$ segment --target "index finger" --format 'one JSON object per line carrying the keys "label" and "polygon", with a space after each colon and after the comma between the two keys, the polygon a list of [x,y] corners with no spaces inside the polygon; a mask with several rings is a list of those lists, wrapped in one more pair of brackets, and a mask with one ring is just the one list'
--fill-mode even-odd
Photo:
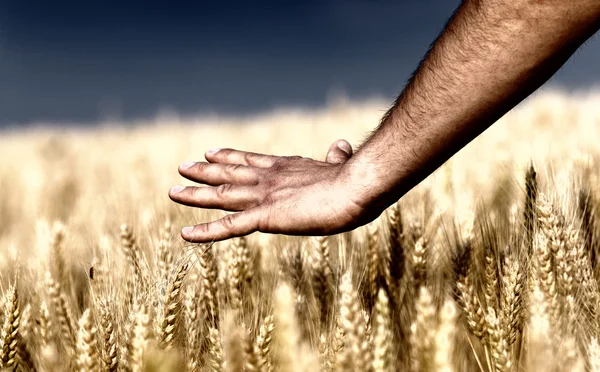
{"label": "index finger", "polygon": [[267,155],[251,152],[235,150],[236,149],[223,148],[225,149],[213,149],[206,152],[205,156],[206,160],[212,163],[233,164],[238,164],[257,167],[266,168],[273,166],[273,165],[278,158],[277,156]]}

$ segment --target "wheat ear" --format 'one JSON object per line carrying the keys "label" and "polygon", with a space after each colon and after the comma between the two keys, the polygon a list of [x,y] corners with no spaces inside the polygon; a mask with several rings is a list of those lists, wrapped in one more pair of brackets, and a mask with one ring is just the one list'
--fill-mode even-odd
{"label": "wheat ear", "polygon": [[13,370],[17,370],[18,364],[19,336],[20,316],[21,316],[18,297],[15,286],[11,286],[8,290],[5,307],[5,317],[0,340],[1,341],[0,348],[0,367]]}
{"label": "wheat ear", "polygon": [[130,226],[126,224],[121,224],[120,231],[121,245],[126,256],[129,264],[136,278],[141,279],[142,277],[142,273],[140,264],[141,258],[141,254],[139,246],[137,244],[135,236]]}
{"label": "wheat ear", "polygon": [[236,319],[239,319],[239,315],[234,312],[230,312],[225,314],[223,326],[224,328],[223,332],[224,336],[223,348],[223,352],[225,359],[225,372],[244,372],[245,360],[244,355],[245,355],[243,346],[245,339],[242,328],[237,326]]}
{"label": "wheat ear", "polygon": [[452,299],[446,299],[439,315],[439,322],[435,338],[434,370],[438,372],[452,372],[454,371],[452,359],[453,357],[453,351],[454,337],[457,331],[456,324],[457,312],[455,304]]}
{"label": "wheat ear", "polygon": [[68,349],[74,349],[75,334],[72,317],[68,305],[67,300],[59,283],[54,280],[48,271],[46,274],[46,284],[49,296],[60,327],[60,338],[63,342],[63,345]]}
{"label": "wheat ear", "polygon": [[240,312],[242,308],[242,295],[243,267],[242,261],[240,261],[243,249],[239,240],[234,239],[231,244],[225,255],[227,267],[227,276],[229,303],[232,309]]}
{"label": "wheat ear", "polygon": [[168,349],[173,348],[176,328],[178,324],[181,304],[180,294],[182,285],[190,267],[189,261],[179,265],[177,272],[171,280],[164,303],[163,318],[161,326],[161,344],[163,348]]}
{"label": "wheat ear", "polygon": [[184,305],[184,318],[185,330],[187,337],[187,349],[188,369],[195,370],[198,365],[198,348],[203,326],[204,325],[199,322],[204,321],[204,317],[199,314],[201,307],[199,303],[200,296],[198,294],[198,287],[195,283],[191,283],[185,288]]}
{"label": "wheat ear", "polygon": [[504,372],[510,370],[512,363],[510,359],[509,347],[504,330],[497,316],[494,308],[489,307],[486,316],[486,327],[488,334],[488,344],[490,349],[494,368],[496,372]]}
{"label": "wheat ear", "polygon": [[369,294],[368,298],[369,302],[368,309],[371,309],[376,299],[378,290],[381,285],[381,272],[380,268],[381,264],[380,244],[379,237],[379,230],[376,223],[372,223],[367,226],[367,256],[368,266],[367,264]]}
{"label": "wheat ear", "polygon": [[295,314],[295,307],[296,297],[292,288],[287,283],[281,283],[276,291],[275,298],[275,324],[277,328],[275,335],[276,350],[278,351],[276,355],[276,371],[293,372],[299,371],[300,366],[299,359],[300,331]]}
{"label": "wheat ear", "polygon": [[128,359],[125,365],[128,372],[141,372],[144,367],[144,357],[152,334],[151,323],[152,322],[149,311],[148,306],[144,304],[140,305],[134,305],[134,307],[138,309],[134,312],[134,318],[127,348],[127,353]]}
{"label": "wheat ear", "polygon": [[102,312],[100,322],[102,329],[102,333],[104,340],[104,346],[103,359],[106,372],[116,372],[118,369],[118,348],[115,330],[113,324],[112,316],[108,309],[104,306],[102,306]]}
{"label": "wheat ear", "polygon": [[416,316],[411,328],[411,354],[412,366],[411,370],[415,372],[425,372],[430,370],[434,354],[434,349],[435,331],[437,327],[436,318],[436,311],[431,294],[428,288],[424,286],[420,288],[418,297],[415,304],[416,310]]}
{"label": "wheat ear", "polygon": [[590,343],[588,347],[589,361],[590,368],[590,372],[600,372],[600,346],[596,337],[592,337]]}
{"label": "wheat ear", "polygon": [[97,348],[96,334],[97,330],[93,323],[92,317],[90,309],[86,309],[79,321],[79,327],[76,346],[77,358],[77,367],[80,372],[92,372],[97,370],[99,366],[99,360]]}
{"label": "wheat ear", "polygon": [[273,315],[269,315],[264,318],[259,330],[259,333],[256,339],[256,343],[257,353],[259,360],[259,366],[261,371],[265,371],[269,372],[273,370],[271,358],[271,352],[272,334],[275,327],[274,323],[274,319]]}
{"label": "wheat ear", "polygon": [[340,353],[338,363],[340,369],[347,370],[363,371],[367,369],[368,365],[363,365],[364,359],[361,357],[366,350],[365,337],[366,332],[365,327],[364,320],[362,316],[357,293],[353,286],[351,273],[349,270],[341,279],[339,288],[340,296],[339,304],[340,310],[340,325],[344,334],[344,346]]}
{"label": "wheat ear", "polygon": [[503,268],[503,272],[501,280],[502,285],[500,313],[499,314],[500,326],[505,335],[509,347],[515,343],[522,331],[522,303],[523,275],[521,267],[517,258],[506,257]]}
{"label": "wheat ear", "polygon": [[333,275],[330,264],[328,240],[326,237],[315,238],[315,245],[313,265],[313,292],[318,300],[320,313],[320,324],[322,328],[326,328],[329,322],[330,305],[334,299],[333,290]]}
{"label": "wheat ear", "polygon": [[375,303],[374,332],[373,345],[374,343],[373,362],[372,367],[374,372],[390,372],[392,367],[390,356],[391,344],[392,340],[389,301],[384,289],[379,289],[377,299]]}
{"label": "wheat ear", "polygon": [[389,281],[388,286],[392,297],[391,300],[395,303],[400,303],[399,294],[399,288],[401,280],[404,276],[405,270],[404,235],[402,217],[399,203],[397,203],[390,209],[389,218],[389,240],[387,249],[389,253],[386,253],[385,257],[388,261],[389,270]]}
{"label": "wheat ear", "polygon": [[39,343],[42,348],[46,347],[50,341],[50,337],[51,323],[50,314],[46,302],[42,301],[40,305],[40,308],[38,322],[39,326],[37,328],[39,339]]}
{"label": "wheat ear", "polygon": [[219,330],[211,326],[209,329],[208,342],[209,340],[209,347],[210,367],[213,372],[219,372],[223,371],[223,349],[220,335]]}
{"label": "wheat ear", "polygon": [[523,216],[525,232],[525,244],[528,255],[531,255],[533,251],[534,230],[536,225],[536,208],[538,190],[536,172],[532,163],[526,172],[525,183],[525,189],[526,193],[523,212]]}
{"label": "wheat ear", "polygon": [[485,319],[484,312],[479,299],[476,294],[474,286],[471,282],[471,274],[468,272],[465,276],[460,277],[456,285],[457,286],[459,302],[467,321],[468,328],[473,334],[481,340],[484,341],[485,331]]}
{"label": "wheat ear", "polygon": [[208,323],[213,326],[218,325],[219,314],[217,288],[217,275],[215,258],[213,253],[214,249],[213,246],[205,246],[201,248],[201,253],[199,258],[201,282],[201,299],[200,304],[206,308],[205,313],[208,318]]}

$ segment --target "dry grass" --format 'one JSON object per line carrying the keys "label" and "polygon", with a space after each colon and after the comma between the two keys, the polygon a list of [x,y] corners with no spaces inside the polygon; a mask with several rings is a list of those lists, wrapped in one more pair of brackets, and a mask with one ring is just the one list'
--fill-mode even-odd
{"label": "dry grass", "polygon": [[0,202],[0,366],[8,370],[31,371],[77,370],[82,371],[417,371],[599,371],[600,227],[597,223],[600,121],[600,94],[573,97],[547,92],[528,101],[467,147],[374,222],[355,231],[330,237],[289,237],[260,234],[209,245],[188,245],[177,234],[179,227],[217,217],[222,212],[194,210],[171,204],[166,195],[169,186],[181,182],[175,171],[181,161],[198,158],[207,147],[226,146],[284,155],[299,154],[322,159],[329,144],[340,136],[356,143],[375,125],[385,102],[335,103],[320,111],[285,110],[249,118],[208,117],[195,119],[161,118],[126,129],[112,124],[100,129],[64,132],[60,130],[5,133],[0,138],[0,185],[4,195]]}

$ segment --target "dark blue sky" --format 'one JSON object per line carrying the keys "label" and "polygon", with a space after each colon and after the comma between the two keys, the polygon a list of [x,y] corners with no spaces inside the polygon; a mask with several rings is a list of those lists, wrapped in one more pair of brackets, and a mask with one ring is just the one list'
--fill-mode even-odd
{"label": "dark blue sky", "polygon": [[[108,115],[116,115],[125,119],[153,116],[164,107],[186,115],[209,111],[227,113],[255,112],[283,105],[322,106],[332,92],[343,91],[353,99],[376,95],[392,98],[399,92],[406,80],[459,2],[455,0],[212,1],[175,2],[91,0],[81,1],[0,0],[0,125],[25,124],[41,120],[56,122],[92,122]],[[577,54],[551,83],[572,88],[585,88],[600,81],[600,43],[596,38]]]}

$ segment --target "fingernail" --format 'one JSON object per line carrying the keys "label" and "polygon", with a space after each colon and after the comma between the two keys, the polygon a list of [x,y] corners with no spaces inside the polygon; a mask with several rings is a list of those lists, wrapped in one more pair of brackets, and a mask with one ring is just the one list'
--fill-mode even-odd
{"label": "fingernail", "polygon": [[183,162],[185,163],[180,164],[179,168],[183,169],[187,169],[193,166],[194,164],[195,166],[195,162]]}
{"label": "fingernail", "polygon": [[171,187],[170,192],[171,193],[173,194],[178,193],[186,188],[183,186],[178,186],[180,185]]}
{"label": "fingernail", "polygon": [[182,233],[184,234],[188,234],[192,232],[193,231],[193,227],[185,227],[182,229]]}
{"label": "fingernail", "polygon": [[337,147],[344,152],[349,155],[350,154],[350,150],[347,145],[346,142],[341,141],[337,143]]}
{"label": "fingernail", "polygon": [[221,148],[212,148],[214,149],[210,149],[205,153],[208,155],[213,155],[217,153],[217,152],[221,150]]}

